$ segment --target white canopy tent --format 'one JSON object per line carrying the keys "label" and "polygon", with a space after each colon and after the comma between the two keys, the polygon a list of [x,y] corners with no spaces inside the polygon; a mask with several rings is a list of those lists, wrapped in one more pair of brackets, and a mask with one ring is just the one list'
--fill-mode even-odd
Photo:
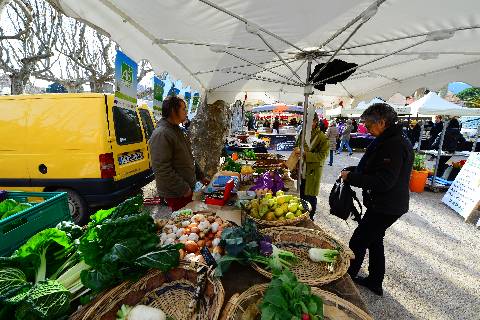
{"label": "white canopy tent", "polygon": [[328,3],[311,0],[296,2],[285,0],[226,0],[222,1],[150,0],[135,2],[124,0],[51,0],[67,14],[87,21],[110,34],[126,53],[137,61],[144,58],[149,59],[157,73],[166,71],[194,89],[211,91],[208,96],[233,102],[235,94],[241,91],[262,92],[278,92],[280,88],[287,94],[303,94],[307,71],[306,56],[316,47],[314,64],[327,61],[337,51],[336,57],[360,65],[356,73],[340,85],[327,85],[325,94],[335,96],[348,96],[368,100],[375,96],[389,96],[397,92],[407,95],[422,86],[435,87],[442,86],[450,81],[460,80],[480,86],[480,79],[476,71],[480,65],[480,3],[475,0],[464,0],[460,2],[443,2],[440,6],[436,0],[415,1],[411,0],[348,0]]}
{"label": "white canopy tent", "polygon": [[480,109],[472,108],[466,108],[453,103],[446,100],[437,95],[435,92],[431,92],[408,106],[411,108],[411,114],[416,115],[436,115],[459,116],[473,116],[480,115]]}
{"label": "white canopy tent", "polygon": [[[109,34],[133,60],[149,59],[157,74],[167,71],[176,79],[180,79],[194,90],[202,91],[209,100],[222,99],[232,103],[238,92],[285,92],[291,94],[305,94],[305,114],[314,84],[309,79],[313,64],[330,62],[335,58],[358,64],[355,73],[346,80],[336,85],[327,84],[325,94],[368,100],[375,96],[389,96],[397,92],[408,94],[421,86],[437,87],[441,83],[459,80],[480,86],[479,73],[470,71],[480,66],[480,3],[476,0],[451,1],[440,4],[435,0],[347,0],[334,2],[274,0],[216,0],[144,0],[140,2],[125,0],[48,0],[69,15],[88,22]],[[328,82],[329,77],[315,84]]]}
{"label": "white canopy tent", "polygon": [[[435,92],[431,92],[409,105],[411,109],[411,114],[416,115],[431,115],[454,116],[471,116],[480,115],[480,109],[472,108],[466,108],[450,102],[440,97]],[[444,123],[442,132],[440,138],[440,143],[438,148],[434,174],[432,178],[432,186],[435,186],[439,163],[443,145],[445,134],[449,122],[447,119]],[[473,150],[475,150],[478,137],[476,137],[473,146]],[[418,151],[420,151],[421,140],[418,146]],[[423,134],[423,125],[420,136],[420,138]]]}

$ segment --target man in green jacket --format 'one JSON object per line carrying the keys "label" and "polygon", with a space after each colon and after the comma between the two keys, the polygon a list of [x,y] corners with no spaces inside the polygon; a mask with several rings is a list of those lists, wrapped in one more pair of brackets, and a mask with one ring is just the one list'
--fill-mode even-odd
{"label": "man in green jacket", "polygon": [[185,102],[179,97],[174,96],[164,99],[162,106],[162,117],[149,140],[150,157],[157,187],[158,195],[166,200],[168,205],[174,211],[179,210],[192,201],[192,194],[197,180],[208,183],[200,169],[196,165],[192,153],[190,142],[182,130],[179,125],[185,121],[187,116],[187,111]]}
{"label": "man in green jacket", "polygon": [[[315,113],[313,122],[310,143],[311,141],[310,148],[306,143],[304,147],[304,157],[300,190],[301,198],[309,202],[313,208],[310,216],[312,220],[316,211],[317,203],[317,198],[320,188],[320,184],[323,168],[323,166],[329,150],[329,143],[327,138],[323,132],[318,128],[319,120],[318,115]],[[296,147],[295,152],[300,156],[300,148]],[[296,145],[300,146],[301,132]]]}

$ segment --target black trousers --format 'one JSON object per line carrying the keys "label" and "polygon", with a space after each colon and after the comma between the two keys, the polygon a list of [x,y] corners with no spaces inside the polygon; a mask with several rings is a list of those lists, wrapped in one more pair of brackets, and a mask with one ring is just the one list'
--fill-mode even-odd
{"label": "black trousers", "polygon": [[349,243],[349,247],[353,252],[356,258],[351,261],[351,264],[348,273],[354,278],[358,273],[364,260],[367,248],[369,251],[369,280],[376,285],[381,285],[383,281],[385,272],[385,260],[383,239],[385,235],[385,231],[396,221],[400,218],[400,216],[394,215],[389,215],[373,211],[368,209],[353,234]]}
{"label": "black trousers", "polygon": [[309,202],[311,204],[312,208],[312,210],[310,214],[310,217],[313,221],[313,217],[316,211],[317,205],[317,197],[315,196],[305,195],[305,190],[306,180],[304,179],[301,180],[300,191],[300,195],[301,199],[302,199]]}

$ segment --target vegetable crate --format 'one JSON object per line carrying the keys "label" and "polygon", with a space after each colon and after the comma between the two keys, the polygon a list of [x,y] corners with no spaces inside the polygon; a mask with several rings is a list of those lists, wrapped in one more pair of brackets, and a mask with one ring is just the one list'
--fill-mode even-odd
{"label": "vegetable crate", "polygon": [[71,221],[71,215],[69,210],[67,193],[63,192],[7,192],[6,199],[13,199],[19,202],[32,204],[33,206],[7,218],[0,220],[0,256],[5,256],[10,254],[32,236],[40,231],[50,227],[55,227],[60,221]]}

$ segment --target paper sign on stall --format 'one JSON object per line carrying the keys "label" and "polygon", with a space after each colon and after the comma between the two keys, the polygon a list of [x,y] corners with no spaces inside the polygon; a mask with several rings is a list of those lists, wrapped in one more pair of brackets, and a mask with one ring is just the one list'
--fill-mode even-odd
{"label": "paper sign on stall", "polygon": [[470,216],[472,212],[477,206],[480,200],[480,152],[471,153],[467,161],[446,193],[443,198],[442,201],[466,219]]}

